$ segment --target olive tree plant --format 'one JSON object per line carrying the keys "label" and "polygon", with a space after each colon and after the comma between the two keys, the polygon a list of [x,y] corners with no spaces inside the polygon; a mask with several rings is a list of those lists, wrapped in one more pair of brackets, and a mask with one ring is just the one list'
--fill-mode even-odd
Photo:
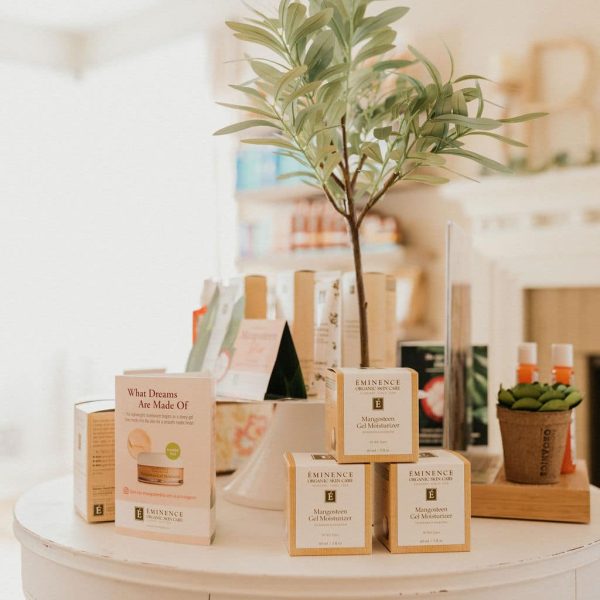
{"label": "olive tree plant", "polygon": [[[377,0],[281,0],[277,14],[269,15],[250,7],[253,15],[242,22],[226,22],[236,38],[262,47],[262,57],[245,57],[254,75],[252,80],[232,87],[246,97],[242,104],[221,104],[241,111],[251,118],[219,130],[217,136],[257,127],[258,135],[244,139],[243,143],[274,146],[281,154],[295,158],[300,169],[286,176],[299,177],[322,190],[331,205],[347,223],[355,266],[361,342],[361,366],[369,366],[367,314],[359,230],[365,217],[392,186],[403,181],[416,181],[428,184],[441,184],[449,180],[440,173],[451,170],[446,164],[447,157],[461,157],[501,172],[509,171],[504,165],[465,147],[470,137],[484,135],[518,147],[524,144],[494,132],[505,123],[522,122],[541,115],[532,113],[508,119],[494,119],[483,116],[486,103],[479,81],[484,78],[477,75],[456,76],[450,52],[450,75],[444,79],[438,68],[415,48],[409,47],[410,58],[397,58],[394,24],[408,12],[407,7],[393,7],[379,12],[371,11]],[[421,62],[428,74],[425,82],[411,74],[410,66]]]}

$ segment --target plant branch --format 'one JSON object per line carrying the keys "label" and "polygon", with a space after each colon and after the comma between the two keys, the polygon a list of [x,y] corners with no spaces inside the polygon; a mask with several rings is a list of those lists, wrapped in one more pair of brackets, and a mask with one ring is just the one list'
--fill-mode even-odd
{"label": "plant branch", "polygon": [[358,177],[367,158],[366,154],[362,154],[362,155],[359,162],[357,167],[353,174],[351,181],[351,187],[353,191],[355,187]]}
{"label": "plant branch", "polygon": [[360,212],[357,219],[357,223],[359,228],[363,220],[366,215],[376,203],[400,178],[399,174],[395,171],[393,171],[384,183],[380,191],[373,195],[371,197],[367,203]]}
{"label": "plant branch", "polygon": [[346,187],[344,181],[342,181],[333,171],[330,176],[331,176],[338,186],[345,192],[346,192]]}
{"label": "plant branch", "polygon": [[337,205],[335,199],[324,181],[322,184],[322,188],[324,192],[330,203],[337,212],[342,216],[347,219],[349,218],[349,215]]}
{"label": "plant branch", "polygon": [[341,119],[342,138],[343,150],[343,162],[342,169],[344,178],[345,190],[349,208],[353,201],[353,187],[350,178],[350,170],[348,150],[346,122],[346,116],[344,115]]}

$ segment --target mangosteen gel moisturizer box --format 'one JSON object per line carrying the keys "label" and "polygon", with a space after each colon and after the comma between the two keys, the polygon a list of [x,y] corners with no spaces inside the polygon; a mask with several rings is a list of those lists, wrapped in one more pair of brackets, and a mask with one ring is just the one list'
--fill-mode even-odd
{"label": "mangosteen gel moisturizer box", "polygon": [[401,368],[381,369],[338,368],[329,370],[327,374],[325,411],[326,415],[326,448],[339,463],[413,462],[417,460],[418,450],[417,374],[414,370]]}
{"label": "mangosteen gel moisturizer box", "polygon": [[331,555],[371,554],[372,546],[371,464],[340,465],[329,454],[295,453],[285,453],[288,479],[287,502],[287,515],[288,551],[291,556],[310,555],[318,556]]}
{"label": "mangosteen gel moisturizer box", "polygon": [[213,539],[215,530],[215,484],[214,379],[189,373],[180,375],[158,375],[154,376],[128,375],[116,377],[115,447],[116,469],[115,483],[116,503],[116,528],[118,532],[141,537],[184,543],[209,545]]}
{"label": "mangosteen gel moisturizer box", "polygon": [[470,551],[471,492],[470,463],[458,453],[437,448],[422,451],[416,464],[377,464],[375,470],[375,536],[393,553],[446,552]]}

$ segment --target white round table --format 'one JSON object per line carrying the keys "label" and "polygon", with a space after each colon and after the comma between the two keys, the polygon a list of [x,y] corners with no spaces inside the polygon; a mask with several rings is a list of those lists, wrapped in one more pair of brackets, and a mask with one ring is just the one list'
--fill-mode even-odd
{"label": "white round table", "polygon": [[22,577],[26,598],[37,600],[145,600],[338,599],[378,600],[382,599],[505,600],[591,600],[600,598],[600,491],[592,489],[592,523],[585,525],[482,519],[473,519],[471,553],[392,555],[375,542],[372,556],[289,557],[285,549],[283,513],[237,506],[219,498],[217,536],[213,546],[203,547],[151,541],[115,534],[113,523],[88,525],[72,511],[72,479],[64,478],[43,483],[22,496],[15,508],[15,531],[22,547]]}

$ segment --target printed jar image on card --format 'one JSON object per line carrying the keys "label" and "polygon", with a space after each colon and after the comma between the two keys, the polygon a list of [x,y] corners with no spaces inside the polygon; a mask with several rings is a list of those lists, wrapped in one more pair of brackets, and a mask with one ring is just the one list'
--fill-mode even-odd
{"label": "printed jar image on card", "polygon": [[417,375],[414,370],[400,368],[376,369],[343,368],[329,371],[326,401],[327,441],[329,450],[340,463],[358,462],[411,462],[415,460],[418,452]]}

